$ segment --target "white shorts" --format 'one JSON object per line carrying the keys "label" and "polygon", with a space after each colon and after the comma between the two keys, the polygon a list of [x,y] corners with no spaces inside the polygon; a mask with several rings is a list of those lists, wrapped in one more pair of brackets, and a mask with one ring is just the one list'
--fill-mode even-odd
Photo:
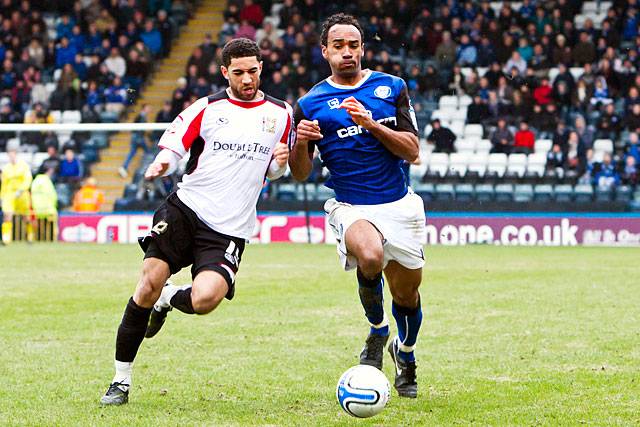
{"label": "white shorts", "polygon": [[355,222],[359,220],[365,220],[374,225],[383,236],[383,246],[384,254],[383,269],[391,259],[409,269],[417,269],[424,266],[424,256],[423,245],[426,240],[425,224],[426,220],[423,199],[410,189],[408,193],[402,198],[394,202],[374,205],[353,205],[336,201],[333,197],[325,202],[324,209],[328,216],[328,222],[334,232],[337,242],[337,249],[340,260],[345,270],[351,270],[357,267],[357,259],[351,255],[347,253],[345,238],[348,228]]}

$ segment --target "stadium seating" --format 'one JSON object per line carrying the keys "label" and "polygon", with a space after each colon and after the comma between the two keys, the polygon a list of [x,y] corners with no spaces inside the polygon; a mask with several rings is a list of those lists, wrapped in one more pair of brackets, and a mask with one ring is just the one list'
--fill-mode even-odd
{"label": "stadium seating", "polygon": [[[440,64],[438,58],[405,44],[401,52],[382,39],[368,46],[373,55],[373,62],[363,64],[374,69],[389,71],[399,62],[400,67],[394,72],[400,76],[403,69],[416,111],[421,142],[420,153],[421,163],[410,167],[410,182],[416,191],[427,199],[466,201],[471,200],[511,200],[522,208],[530,202],[563,203],[580,202],[581,206],[586,206],[588,200],[595,202],[634,200],[634,186],[628,191],[614,188],[609,193],[598,190],[593,176],[590,182],[584,174],[586,169],[582,159],[569,170],[556,170],[547,166],[547,155],[552,148],[554,124],[543,130],[536,128],[546,123],[530,119],[530,126],[536,138],[532,154],[511,154],[495,153],[490,137],[495,126],[496,118],[471,123],[466,120],[473,109],[474,96],[480,93],[473,85],[466,86],[467,82],[454,80],[454,64]],[[554,101],[557,106],[555,116],[544,119],[554,122],[562,118],[569,132],[574,130],[576,117],[581,116],[586,120],[591,139],[596,170],[607,153],[611,155],[617,171],[621,172],[629,130],[624,128],[617,136],[599,131],[598,125],[604,106],[588,100],[582,110],[572,105],[560,108],[560,104]],[[425,139],[431,131],[430,120],[438,119],[456,135],[455,152],[450,154],[434,152],[434,146],[426,144]],[[270,5],[264,20],[278,27],[277,34],[284,39],[286,48],[290,51],[302,49],[287,38],[286,29],[291,23],[290,7],[278,2]],[[578,32],[588,18],[593,20],[597,29],[612,3],[588,1],[572,10],[575,26]],[[310,83],[304,87],[295,87],[295,79],[290,80],[291,85],[279,96],[293,102],[314,83],[324,78],[320,62],[308,65]],[[292,178],[286,178],[281,192],[275,190],[281,185],[274,183],[271,198],[300,200],[300,188],[306,188],[308,193],[319,199],[324,187],[318,185],[314,194],[310,187],[290,187]],[[560,78],[563,67],[551,61],[548,69],[535,69],[535,77],[527,77],[528,91],[534,92],[542,77],[548,77],[552,85]],[[434,88],[427,91],[422,87],[424,74],[413,81],[408,73],[416,65],[422,74],[431,66],[437,70],[438,82]],[[503,7],[510,8],[523,32],[529,18],[520,17],[521,2],[490,2],[498,17]],[[506,118],[514,134],[519,124],[517,115],[512,108],[509,99],[501,103],[500,115]],[[489,76],[489,64],[478,60],[477,66],[465,66],[460,69],[463,80],[475,73],[479,76]],[[576,83],[585,76],[585,67],[571,58],[566,59],[568,73]],[[334,10],[327,4],[316,4],[314,11],[307,14],[305,19],[315,20],[316,28],[321,22],[321,17]],[[272,63],[269,57],[264,58],[266,67],[271,70],[280,68],[285,64],[290,65],[288,55],[278,55],[278,61]],[[625,93],[617,92],[614,111],[622,117],[625,113]],[[600,75],[598,58],[593,59],[590,80]],[[396,26],[398,17],[391,11],[387,11],[387,22]],[[470,26],[473,19],[460,15],[463,30]],[[510,92],[524,92],[515,82],[508,80]],[[518,32],[512,33],[512,28],[501,28],[502,32],[512,34],[517,46]],[[390,62],[380,66],[384,50],[389,54]],[[234,34],[223,31],[220,35],[220,41],[228,40]],[[434,19],[438,19],[440,9],[434,6],[430,9]],[[264,87],[269,87],[270,73],[264,73]],[[619,46],[613,46],[623,58],[626,51]],[[326,180],[326,169],[322,173],[315,182]],[[532,36],[530,47],[539,42],[538,36]],[[420,21],[413,21],[407,28],[423,25]],[[576,37],[569,40],[569,49],[578,41]],[[490,82],[489,92],[496,92],[495,83]],[[549,19],[554,6],[545,10]],[[530,108],[537,102],[529,95]],[[314,45],[305,45],[304,49],[312,49]],[[481,13],[476,7],[473,13]],[[294,33],[300,26],[295,24]],[[511,188],[512,194],[505,194]],[[585,186],[592,188],[590,193]]]}

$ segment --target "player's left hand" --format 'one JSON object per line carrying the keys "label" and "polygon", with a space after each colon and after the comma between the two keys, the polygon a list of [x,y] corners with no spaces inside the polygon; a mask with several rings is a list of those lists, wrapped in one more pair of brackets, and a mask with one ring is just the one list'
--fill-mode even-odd
{"label": "player's left hand", "polygon": [[373,119],[371,113],[357,100],[352,96],[342,100],[344,101],[340,104],[340,108],[345,109],[350,115],[352,119],[357,125],[361,126],[366,129],[369,129],[377,124]]}
{"label": "player's left hand", "polygon": [[276,162],[280,168],[284,167],[287,163],[289,155],[288,145],[284,143],[277,143],[273,153],[273,158]]}

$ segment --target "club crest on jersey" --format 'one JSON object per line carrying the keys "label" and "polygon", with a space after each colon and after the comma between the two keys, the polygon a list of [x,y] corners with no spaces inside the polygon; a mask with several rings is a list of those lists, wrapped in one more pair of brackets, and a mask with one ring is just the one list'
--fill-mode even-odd
{"label": "club crest on jersey", "polygon": [[264,116],[262,122],[262,131],[265,132],[271,133],[275,133],[276,127],[276,118],[268,117]]}
{"label": "club crest on jersey", "polygon": [[218,117],[217,121],[216,119],[216,124],[220,126],[226,125],[229,123],[229,119],[228,119],[224,117]]}
{"label": "club crest on jersey", "polygon": [[374,91],[374,95],[382,99],[388,98],[391,94],[391,90],[390,86],[382,85],[377,87]]}
{"label": "club crest on jersey", "polygon": [[335,109],[339,108],[340,105],[340,101],[336,98],[332,98],[334,99],[328,100],[327,103],[330,109]]}

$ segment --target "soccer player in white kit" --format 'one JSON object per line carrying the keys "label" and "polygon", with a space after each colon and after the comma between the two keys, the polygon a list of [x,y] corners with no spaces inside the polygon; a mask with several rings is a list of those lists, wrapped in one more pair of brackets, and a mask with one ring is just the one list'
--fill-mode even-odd
{"label": "soccer player in white kit", "polygon": [[[100,402],[105,405],[127,404],[131,382],[133,361],[143,339],[152,337],[159,331],[169,311],[174,308],[189,314],[206,314],[215,309],[223,298],[233,299],[235,280],[246,240],[250,238],[256,221],[256,206],[265,178],[276,179],[285,173],[292,134],[292,108],[285,102],[271,97],[258,90],[262,65],[260,51],[256,43],[247,39],[235,39],[226,44],[222,52],[222,74],[230,81],[227,89],[197,101],[182,112],[163,134],[159,142],[161,151],[145,173],[145,179],[154,179],[174,171],[179,160],[186,154],[190,154],[185,173],[177,191],[171,194],[154,214],[152,231],[139,241],[145,253],[141,277],[126,307],[117,333],[115,361],[116,375]],[[180,287],[167,283],[169,277],[191,264],[192,284]]]}

